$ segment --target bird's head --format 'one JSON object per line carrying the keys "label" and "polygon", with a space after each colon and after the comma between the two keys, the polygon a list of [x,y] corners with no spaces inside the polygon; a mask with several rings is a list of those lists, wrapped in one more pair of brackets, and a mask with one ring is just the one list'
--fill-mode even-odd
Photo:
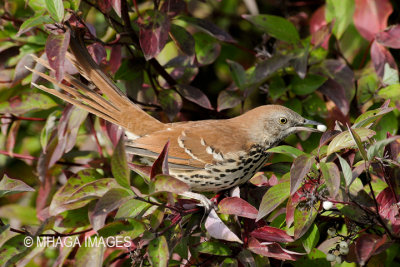
{"label": "bird's head", "polygon": [[[249,125],[248,129],[256,142],[265,142],[271,144],[275,144],[281,141],[290,135],[294,133],[302,131],[315,132],[319,132],[321,133],[326,131],[326,126],[318,122],[306,119],[291,109],[278,105],[265,105],[254,109],[240,116],[243,121]],[[317,125],[317,128],[312,127]]]}

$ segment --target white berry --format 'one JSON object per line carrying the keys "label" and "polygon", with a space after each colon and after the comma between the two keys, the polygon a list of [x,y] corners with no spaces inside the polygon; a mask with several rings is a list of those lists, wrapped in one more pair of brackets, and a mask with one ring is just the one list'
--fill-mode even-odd
{"label": "white berry", "polygon": [[328,227],[327,234],[330,236],[334,236],[336,233],[336,229],[332,227],[330,227],[329,229]]}
{"label": "white berry", "polygon": [[346,241],[342,241],[339,243],[339,247],[342,248],[348,248],[348,245]]}
{"label": "white berry", "polygon": [[326,255],[326,260],[330,262],[332,262],[336,260],[336,256],[333,254],[330,253]]}
{"label": "white berry", "polygon": [[317,128],[319,131],[324,132],[327,130],[327,126],[323,125],[318,125]]}
{"label": "white berry", "polygon": [[324,201],[323,203],[323,207],[325,210],[329,210],[333,207],[333,203],[329,201]]}
{"label": "white berry", "polygon": [[347,255],[349,252],[349,248],[347,247],[342,247],[344,248],[341,247],[339,251],[341,255]]}
{"label": "white berry", "polygon": [[342,260],[341,256],[336,256],[335,261],[339,264],[343,263],[342,262]]}

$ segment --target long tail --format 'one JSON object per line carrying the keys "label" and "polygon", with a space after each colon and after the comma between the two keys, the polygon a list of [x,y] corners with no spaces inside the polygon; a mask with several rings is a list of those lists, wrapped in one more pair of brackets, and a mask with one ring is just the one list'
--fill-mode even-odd
{"label": "long tail", "polygon": [[[26,67],[30,71],[38,75],[62,89],[61,92],[55,89],[51,89],[42,85],[32,84],[36,87],[60,98],[67,102],[77,106],[104,119],[120,126],[131,133],[140,136],[165,128],[165,125],[145,112],[138,106],[128,99],[105,73],[100,68],[93,60],[86,48],[80,35],[76,36],[76,32],[72,32],[71,37],[70,46],[72,54],[67,52],[67,58],[72,62],[82,75],[96,87],[107,97],[105,98],[90,87],[84,84],[71,75],[65,74],[64,80],[73,86],[68,86],[60,82],[46,74],[30,68]],[[33,56],[36,62],[51,70],[52,69],[49,65],[47,61]]]}

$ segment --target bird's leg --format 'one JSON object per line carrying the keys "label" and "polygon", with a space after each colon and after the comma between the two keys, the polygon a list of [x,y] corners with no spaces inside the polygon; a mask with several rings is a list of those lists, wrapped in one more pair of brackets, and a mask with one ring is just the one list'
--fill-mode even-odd
{"label": "bird's leg", "polygon": [[188,192],[181,193],[180,195],[186,197],[197,200],[201,203],[199,205],[204,207],[206,215],[207,214],[214,208],[214,203],[206,197],[204,195],[188,191]]}

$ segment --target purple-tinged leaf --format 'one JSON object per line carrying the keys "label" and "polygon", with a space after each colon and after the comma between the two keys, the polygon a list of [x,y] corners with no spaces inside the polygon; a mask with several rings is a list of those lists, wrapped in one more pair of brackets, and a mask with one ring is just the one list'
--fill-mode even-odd
{"label": "purple-tinged leaf", "polygon": [[7,195],[23,192],[35,191],[36,190],[29,186],[27,184],[20,180],[10,178],[6,175],[5,174],[0,182],[0,197]]}
{"label": "purple-tinged leaf", "polygon": [[304,235],[308,230],[314,221],[318,213],[321,203],[319,200],[318,202],[311,206],[302,205],[298,205],[295,210],[294,215],[294,236],[295,240],[296,240]]}
{"label": "purple-tinged leaf", "polygon": [[312,166],[315,162],[315,158],[311,156],[307,155],[301,155],[295,159],[290,170],[290,195],[293,195],[300,187],[306,177],[306,176],[310,171]]}
{"label": "purple-tinged leaf", "polygon": [[312,15],[309,23],[310,27],[311,39],[311,43],[316,47],[322,46],[324,49],[328,49],[328,44],[332,31],[332,25],[331,23],[327,24],[325,17],[325,9],[326,9],[325,5],[317,9]]}
{"label": "purple-tinged leaf", "polygon": [[186,5],[185,1],[181,0],[168,0],[164,1],[160,9],[163,13],[167,14],[170,17],[174,17],[178,15],[186,10]]}
{"label": "purple-tinged leaf", "polygon": [[121,136],[121,137],[117,145],[114,150],[111,160],[111,170],[114,177],[120,186],[127,188],[130,188],[130,172],[128,167],[125,149],[125,141],[124,136]]}
{"label": "purple-tinged leaf", "polygon": [[221,29],[211,22],[203,19],[200,19],[192,17],[190,17],[182,16],[178,18],[196,26],[205,32],[217,39],[221,41],[232,43],[236,43],[236,41],[225,31]]}
{"label": "purple-tinged leaf", "polygon": [[64,74],[64,68],[65,56],[69,45],[70,37],[70,30],[68,29],[62,34],[56,35],[50,34],[47,39],[45,49],[49,64],[51,68],[55,70],[55,76],[57,81],[60,82],[62,81]]}
{"label": "purple-tinged leaf", "polygon": [[168,160],[168,154],[169,146],[170,142],[168,141],[165,145],[162,151],[158,157],[154,162],[151,169],[150,178],[153,180],[157,174],[164,174],[169,175]]}
{"label": "purple-tinged leaf", "polygon": [[219,112],[223,110],[228,109],[235,107],[241,103],[242,102],[242,98],[239,93],[238,91],[224,90],[220,92],[218,98],[218,104],[217,111]]}
{"label": "purple-tinged leaf", "polygon": [[219,207],[219,213],[235,215],[252,219],[256,219],[257,218],[258,210],[253,206],[246,201],[238,197],[228,197],[223,199],[222,200],[218,205]]}
{"label": "purple-tinged leaf", "polygon": [[36,93],[31,93],[27,94],[21,94],[12,98],[7,101],[2,101],[0,104],[0,113],[9,113],[19,115],[32,111],[47,109],[51,108],[57,105],[50,97],[44,94]]}
{"label": "purple-tinged leaf", "polygon": [[[106,249],[106,246],[98,245],[94,245],[92,246],[88,245],[84,245],[79,247],[74,258],[74,264],[77,266],[101,266],[103,262],[104,253]],[[85,237],[87,244],[93,243],[91,244],[98,244],[99,240],[98,236],[94,236],[94,238],[91,236],[87,236]],[[67,245],[63,248],[68,247]],[[89,240],[92,239],[91,241]]]}
{"label": "purple-tinged leaf", "polygon": [[133,197],[126,189],[118,188],[113,188],[108,191],[102,196],[96,204],[92,214],[89,218],[94,230],[96,231],[100,229],[104,226],[104,220],[106,215],[110,212],[116,209],[124,203]]}
{"label": "purple-tinged leaf", "polygon": [[183,27],[173,24],[171,24],[170,34],[171,38],[179,49],[183,53],[188,56],[193,56],[195,52],[195,41],[191,34],[184,29]]}
{"label": "purple-tinged leaf", "polygon": [[370,52],[371,54],[371,59],[374,66],[375,70],[379,77],[384,77],[385,64],[389,64],[389,66],[393,69],[398,70],[397,64],[396,64],[395,60],[389,50],[382,45],[377,42],[378,41],[373,41]]}
{"label": "purple-tinged leaf", "polygon": [[319,147],[321,147],[326,144],[326,143],[330,141],[340,133],[340,131],[334,130],[329,130],[325,132],[324,132],[321,137]]}
{"label": "purple-tinged leaf", "polygon": [[159,100],[159,102],[163,110],[166,114],[170,121],[173,121],[181,109],[183,104],[181,96],[175,91],[171,89],[167,89],[161,91],[158,96]]}
{"label": "purple-tinged leaf", "polygon": [[149,180],[151,173],[151,168],[152,167],[148,166],[139,165],[131,163],[128,162],[128,165],[130,169],[134,171],[141,176],[147,180]]}
{"label": "purple-tinged leaf", "polygon": [[396,25],[391,26],[384,30],[376,34],[375,40],[382,45],[388,47],[396,49],[400,49],[400,25],[396,23]]}
{"label": "purple-tinged leaf", "polygon": [[218,216],[214,209],[212,209],[207,217],[205,224],[205,227],[210,236],[214,238],[228,241],[233,242],[237,242],[241,244],[243,243],[238,237],[238,236],[231,231],[222,221]]}
{"label": "purple-tinged leaf", "polygon": [[[384,155],[388,155],[388,158],[391,160],[398,161],[400,157],[400,143],[396,141],[397,142],[392,142],[385,147],[384,151]],[[387,138],[391,138],[393,136],[389,133],[387,133]]]}
{"label": "purple-tinged leaf", "polygon": [[394,233],[398,234],[400,231],[400,224],[399,211],[398,206],[396,202],[396,198],[393,193],[393,190],[389,187],[392,185],[388,185],[390,186],[386,188],[381,192],[379,194],[376,198],[379,208],[379,214],[385,221],[389,221],[390,223],[389,224],[392,229]]}
{"label": "purple-tinged leaf", "polygon": [[[329,155],[342,149],[355,147],[354,146],[356,145],[354,141],[349,132],[350,131],[344,131],[336,136],[331,142],[328,147],[327,151],[327,155]],[[362,142],[366,141],[369,138],[375,135],[375,131],[365,128],[354,128],[356,129],[352,129],[360,136]]]}
{"label": "purple-tinged leaf", "polygon": [[45,0],[46,8],[50,14],[57,22],[61,22],[63,20],[64,16],[64,10],[63,1],[61,0]]}
{"label": "purple-tinged leaf", "polygon": [[122,61],[122,49],[121,45],[113,45],[111,49],[110,59],[108,65],[109,63],[109,68],[112,73],[115,74],[118,70],[121,65]]}
{"label": "purple-tinged leaf", "polygon": [[207,96],[199,89],[195,87],[188,85],[183,84],[179,84],[177,85],[176,86],[177,90],[183,97],[192,102],[198,104],[198,105],[207,109],[213,110],[213,108]]}
{"label": "purple-tinged leaf", "polygon": [[105,48],[99,43],[93,43],[93,44],[88,46],[87,49],[95,62],[99,65],[106,59],[107,55]]}
{"label": "purple-tinged leaf", "polygon": [[280,245],[276,243],[272,243],[266,244],[264,245],[257,240],[257,239],[250,237],[249,240],[248,246],[249,250],[256,254],[281,260],[288,260],[295,261],[301,258],[304,254],[305,253],[300,253],[283,249]]}
{"label": "purple-tinged leaf", "polygon": [[375,38],[375,34],[383,30],[387,27],[387,20],[389,16],[393,10],[392,6],[389,0],[381,0],[377,1],[373,0],[355,0],[355,11],[353,15],[354,24],[357,29],[362,36],[369,41],[371,41]]}
{"label": "purple-tinged leaf", "polygon": [[264,195],[262,199],[256,221],[258,221],[267,215],[271,212],[282,203],[290,196],[290,183],[288,182],[283,182],[281,183],[276,185],[269,189]]}
{"label": "purple-tinged leaf", "polygon": [[331,197],[335,198],[339,191],[340,183],[340,173],[339,169],[336,164],[332,162],[328,162],[326,163],[321,161],[320,164],[320,168],[323,176],[325,180],[325,184],[326,184]]}
{"label": "purple-tinged leaf", "polygon": [[[32,76],[31,83],[33,83],[40,84],[41,80],[45,80],[38,75],[39,74],[33,73]],[[46,67],[45,67],[38,63],[36,63],[34,70],[38,72],[39,72],[43,73],[47,71]],[[42,53],[42,55],[40,57],[41,60],[48,61],[46,53]]]}
{"label": "purple-tinged leaf", "polygon": [[111,0],[111,4],[114,10],[119,17],[121,17],[121,0]]}
{"label": "purple-tinged leaf", "polygon": [[168,244],[166,239],[165,236],[160,236],[150,241],[148,245],[147,250],[149,257],[149,259],[151,266],[157,266],[164,267],[168,266],[169,258],[170,257],[169,253]]}
{"label": "purple-tinged leaf", "polygon": [[35,62],[32,57],[31,55],[27,54],[20,59],[16,66],[12,83],[9,87],[13,87],[20,82],[31,73],[25,66],[30,67],[28,68],[33,68]]}
{"label": "purple-tinged leaf", "polygon": [[355,241],[355,252],[357,259],[357,260],[360,265],[360,266],[364,266],[367,262],[374,254],[379,248],[385,244],[387,240],[387,236],[385,235],[382,237],[372,234],[365,234],[358,237]]}
{"label": "purple-tinged leaf", "polygon": [[165,14],[158,11],[154,11],[151,15],[147,14],[146,18],[139,18],[138,23],[140,29],[139,36],[140,44],[146,60],[156,57],[161,51],[164,47],[168,39],[168,33],[170,29],[170,22],[168,18]]}
{"label": "purple-tinged leaf", "polygon": [[251,236],[256,238],[259,239],[270,242],[278,242],[283,243],[288,242],[292,242],[294,241],[293,237],[289,236],[285,231],[278,228],[268,226],[264,226],[256,229],[250,233]]}
{"label": "purple-tinged leaf", "polygon": [[252,83],[259,84],[263,83],[273,74],[278,70],[287,66],[289,63],[294,57],[295,56],[290,54],[288,55],[281,55],[277,54],[270,58],[261,62],[261,63],[257,64],[254,71],[254,75],[251,78],[250,82]]}
{"label": "purple-tinged leaf", "polygon": [[100,121],[105,123],[103,125],[102,123],[102,128],[105,129],[110,140],[113,145],[116,146],[121,137],[124,133],[123,129],[120,127],[114,124],[104,120]]}
{"label": "purple-tinged leaf", "polygon": [[184,182],[177,179],[172,176],[168,175],[159,174],[154,177],[152,181],[154,182],[154,192],[168,192],[177,194],[181,194],[190,190],[190,186]]}
{"label": "purple-tinged leaf", "polygon": [[14,121],[10,126],[8,130],[7,138],[5,143],[6,149],[11,156],[13,155],[14,146],[15,146],[19,129],[21,124],[21,120],[17,120],[19,121]]}
{"label": "purple-tinged leaf", "polygon": [[98,6],[100,9],[102,13],[107,13],[111,10],[112,0],[98,0],[97,2]]}
{"label": "purple-tinged leaf", "polygon": [[359,128],[363,127],[366,128],[370,128],[374,126],[384,114],[391,112],[394,108],[392,107],[388,107],[390,100],[387,100],[381,107],[376,109],[367,111],[360,115],[355,121],[352,127],[353,128]]}

